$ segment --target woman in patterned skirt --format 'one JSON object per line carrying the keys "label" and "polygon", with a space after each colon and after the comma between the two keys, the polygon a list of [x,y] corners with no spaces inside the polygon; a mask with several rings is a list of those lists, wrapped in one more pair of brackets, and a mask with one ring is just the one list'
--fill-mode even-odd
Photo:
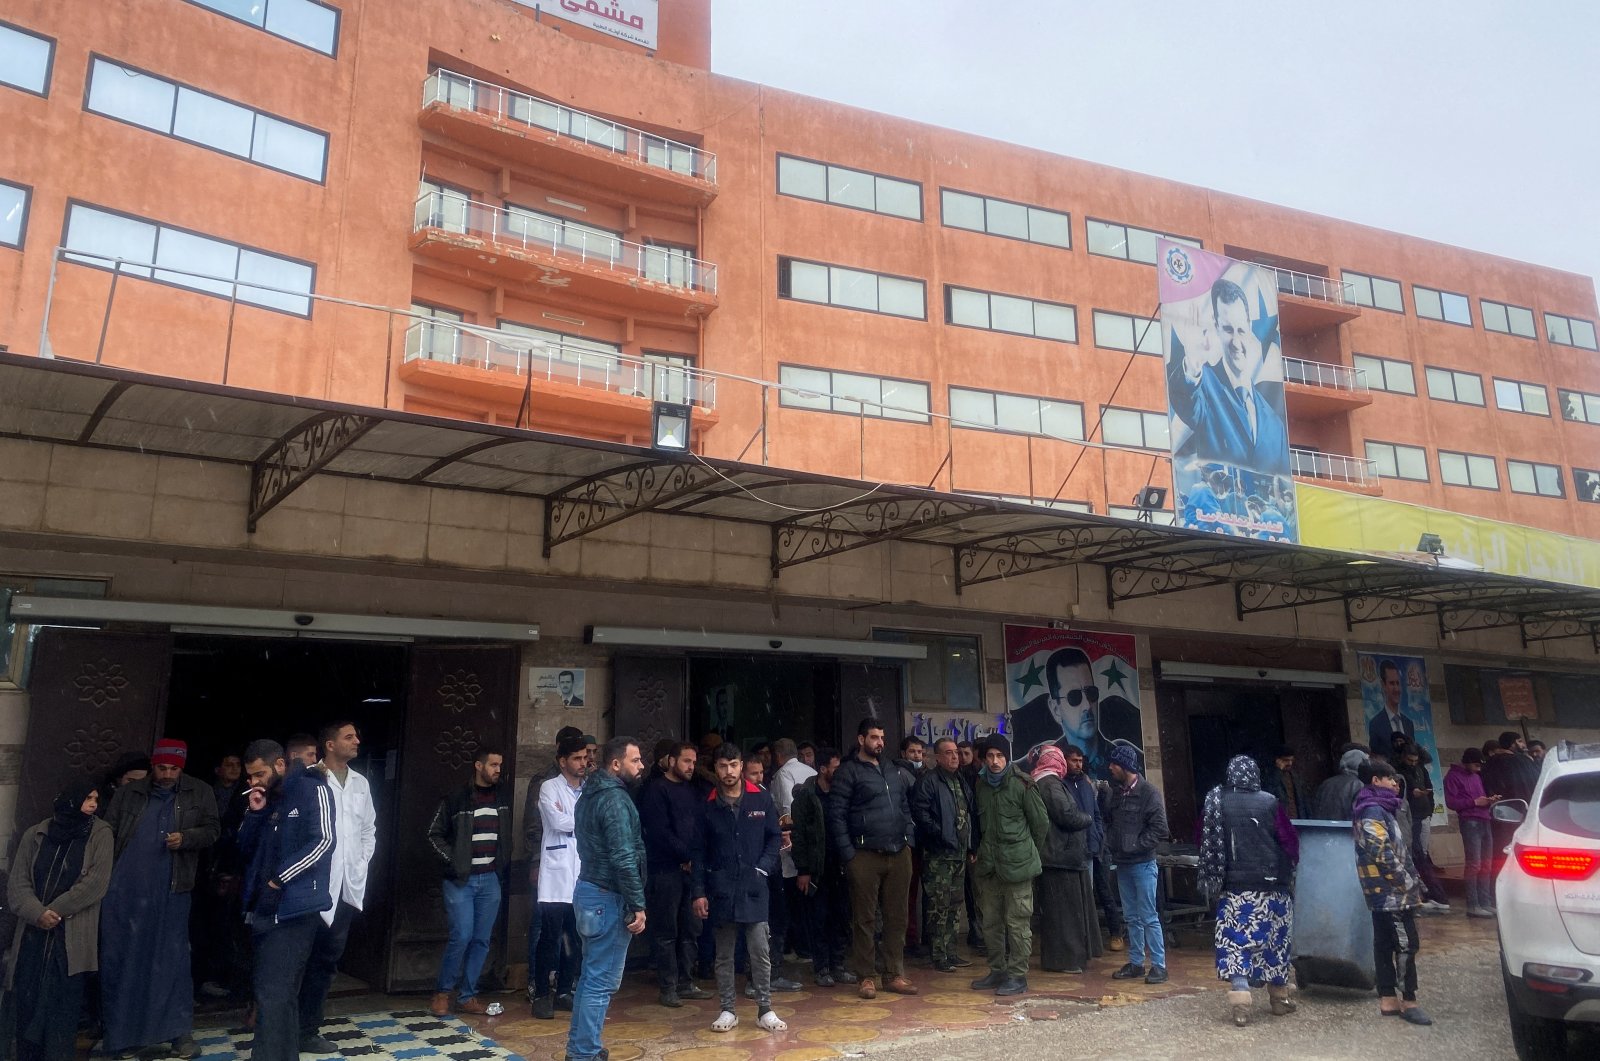
{"label": "woman in patterned skirt", "polygon": [[1291,960],[1293,871],[1298,857],[1298,836],[1273,795],[1261,791],[1259,767],[1249,756],[1236,756],[1228,765],[1225,784],[1212,789],[1205,799],[1200,877],[1202,891],[1218,899],[1215,947],[1218,976],[1231,983],[1228,999],[1235,1025],[1243,1027],[1250,1022],[1252,984],[1266,983],[1273,1015],[1287,1015],[1295,1010],[1287,989]]}

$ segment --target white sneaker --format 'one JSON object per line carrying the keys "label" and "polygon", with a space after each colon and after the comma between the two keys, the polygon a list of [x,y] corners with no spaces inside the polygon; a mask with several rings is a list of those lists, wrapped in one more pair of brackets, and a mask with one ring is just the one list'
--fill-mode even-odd
{"label": "white sneaker", "polygon": [[732,1030],[739,1024],[739,1017],[730,1010],[723,1010],[711,1026],[711,1030],[718,1032],[727,1032]]}
{"label": "white sneaker", "polygon": [[770,1032],[778,1032],[787,1030],[787,1025],[773,1010],[769,1010],[758,1018],[758,1026]]}

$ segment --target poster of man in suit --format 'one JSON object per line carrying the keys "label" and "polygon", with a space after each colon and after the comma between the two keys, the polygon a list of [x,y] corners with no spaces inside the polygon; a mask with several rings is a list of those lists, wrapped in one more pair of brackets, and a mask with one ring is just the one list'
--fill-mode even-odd
{"label": "poster of man in suit", "polygon": [[1279,322],[1277,280],[1273,270],[1163,239],[1158,245],[1158,281],[1174,475],[1174,506],[1178,525],[1243,537],[1294,542],[1298,540],[1285,405],[1283,353]]}
{"label": "poster of man in suit", "polygon": [[1431,697],[1428,686],[1425,660],[1416,657],[1362,652],[1358,655],[1367,742],[1371,752],[1385,756],[1398,767],[1399,760],[1393,749],[1394,736],[1398,734],[1415,743],[1424,753],[1435,796],[1434,822],[1441,825],[1444,820],[1443,797],[1443,778],[1432,721]]}
{"label": "poster of man in suit", "polygon": [[1140,700],[1135,639],[1130,635],[1009,625],[1005,627],[1009,729],[1014,759],[1026,760],[1028,753],[1046,744],[1083,749],[1086,771],[1094,778],[1106,778],[1111,751],[1121,743],[1142,751]]}

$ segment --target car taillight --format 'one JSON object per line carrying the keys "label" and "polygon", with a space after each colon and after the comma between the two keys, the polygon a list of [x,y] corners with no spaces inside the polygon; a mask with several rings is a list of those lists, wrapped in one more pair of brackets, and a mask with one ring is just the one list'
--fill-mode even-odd
{"label": "car taillight", "polygon": [[1588,878],[1600,862],[1600,855],[1590,851],[1545,847],[1526,846],[1518,844],[1515,848],[1515,856],[1520,867],[1531,876],[1542,879],[1574,881]]}

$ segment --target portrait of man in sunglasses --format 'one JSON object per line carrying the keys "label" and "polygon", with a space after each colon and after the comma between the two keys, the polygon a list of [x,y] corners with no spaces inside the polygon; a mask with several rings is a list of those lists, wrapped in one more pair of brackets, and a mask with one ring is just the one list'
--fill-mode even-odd
{"label": "portrait of man in sunglasses", "polygon": [[1118,738],[1139,736],[1138,708],[1121,696],[1102,696],[1089,657],[1080,649],[1068,647],[1053,651],[1044,665],[1046,690],[1012,714],[1013,749],[1018,757],[1042,744],[1074,745],[1085,750],[1085,771],[1094,777],[1105,777],[1105,768],[1115,745],[1134,742]]}

